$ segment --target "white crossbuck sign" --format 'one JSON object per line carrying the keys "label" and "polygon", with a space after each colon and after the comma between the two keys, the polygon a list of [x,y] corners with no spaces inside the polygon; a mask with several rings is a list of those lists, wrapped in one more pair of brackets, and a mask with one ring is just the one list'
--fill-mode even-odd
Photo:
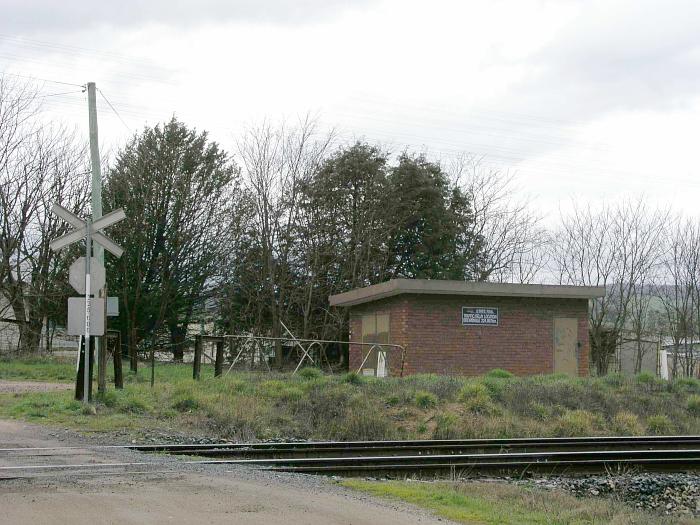
{"label": "white crossbuck sign", "polygon": [[[57,251],[85,238],[86,242],[86,256],[82,259],[84,263],[84,286],[77,287],[79,291],[84,291],[85,297],[84,302],[75,304],[81,304],[84,309],[84,330],[86,345],[91,335],[101,335],[104,329],[103,325],[97,330],[91,330],[90,321],[91,309],[91,274],[92,248],[91,244],[93,240],[117,257],[122,255],[123,249],[101,232],[100,230],[112,225],[126,217],[124,210],[120,208],[109,213],[94,221],[84,220],[58,204],[54,204],[52,212],[70,224],[75,229],[51,242],[49,246],[52,250]],[[97,303],[103,308],[104,298],[99,299],[95,298]],[[103,275],[104,269],[100,268],[98,274]],[[99,287],[104,286],[104,282],[96,283]],[[71,310],[71,304],[69,300],[69,310]],[[69,319],[72,317],[69,311]]]}
{"label": "white crossbuck sign", "polygon": [[[76,215],[59,205],[55,203],[51,211],[76,229],[54,240],[50,244],[50,248],[55,251],[59,250],[86,237],[88,233],[88,222],[80,218]],[[117,257],[122,255],[123,249],[101,232],[101,230],[114,224],[122,220],[126,217],[124,210],[120,208],[105,215],[91,223],[89,229],[92,240],[103,246],[107,250]]]}

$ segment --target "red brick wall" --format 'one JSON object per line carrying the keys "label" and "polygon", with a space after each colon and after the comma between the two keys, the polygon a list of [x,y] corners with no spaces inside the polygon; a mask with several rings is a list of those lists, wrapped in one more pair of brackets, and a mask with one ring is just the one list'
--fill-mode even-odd
{"label": "red brick wall", "polygon": [[[408,300],[404,295],[393,298],[387,299],[352,307],[350,314],[350,341],[362,342],[362,316],[371,313],[383,314],[387,313],[390,315],[389,342],[394,344],[403,345],[405,340],[405,334],[408,322],[407,314],[408,310]],[[359,368],[366,353],[371,347],[360,345],[350,345],[349,360],[349,369],[354,372]],[[391,377],[400,375],[402,362],[401,349],[393,348],[388,351],[388,367]]]}
{"label": "red brick wall", "polygon": [[[578,317],[579,361],[579,375],[588,375],[589,342],[588,337],[588,300],[430,295],[406,295],[364,304],[351,308],[350,319],[351,341],[361,341],[361,315],[373,312],[390,314],[390,342],[406,346],[404,374],[429,373],[460,375],[475,375],[484,373],[494,368],[502,368],[519,375],[553,372],[553,318],[558,317]],[[499,307],[499,327],[461,326],[461,306]],[[350,370],[357,370],[363,357],[360,345],[350,345]],[[399,358],[391,356],[389,362],[391,375],[398,375]]]}

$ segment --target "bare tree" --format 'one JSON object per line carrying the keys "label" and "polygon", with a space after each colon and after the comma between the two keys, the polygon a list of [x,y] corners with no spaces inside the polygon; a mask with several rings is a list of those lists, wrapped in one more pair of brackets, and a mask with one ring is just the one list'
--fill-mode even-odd
{"label": "bare tree", "polygon": [[[260,251],[262,277],[267,306],[270,316],[272,337],[281,336],[281,319],[288,306],[291,261],[290,257],[292,245],[296,241],[292,234],[299,219],[302,186],[317,169],[333,141],[333,133],[321,134],[317,129],[316,122],[307,117],[294,127],[276,126],[266,122],[259,126],[248,129],[236,146],[243,169],[243,182],[253,207],[252,228],[255,241]],[[282,350],[278,340],[275,353],[278,366],[282,366]]]}
{"label": "bare tree", "polygon": [[537,279],[546,263],[547,246],[549,239],[546,231],[541,225],[541,217],[535,213],[527,199],[517,199],[515,195],[514,175],[486,167],[481,159],[468,155],[462,155],[451,161],[448,167],[455,184],[462,188],[473,209],[473,235],[482,238],[481,256],[473,260],[474,268],[471,272],[480,280],[527,283]]}
{"label": "bare tree", "polygon": [[49,318],[62,317],[65,309],[62,303],[66,295],[65,287],[59,284],[59,277],[64,276],[67,266],[67,254],[54,254],[48,247],[50,240],[64,232],[67,226],[50,212],[51,205],[57,201],[76,212],[82,212],[87,201],[85,147],[77,142],[74,136],[62,129],[54,129],[40,126],[38,117],[40,109],[36,96],[30,85],[12,85],[0,77],[0,184],[0,292],[8,302],[18,327],[19,336],[18,351],[22,353],[37,352],[42,332]]}
{"label": "bare tree", "polygon": [[665,331],[671,341],[672,353],[671,376],[675,377],[681,373],[685,375],[692,375],[696,365],[695,343],[699,337],[700,317],[700,224],[679,218],[673,222],[669,232],[668,248],[663,259],[663,272],[655,289],[655,294],[661,301],[665,317]]}
{"label": "bare tree", "polygon": [[555,234],[552,249],[552,270],[561,284],[596,286],[605,287],[606,293],[604,297],[593,302],[590,312],[591,357],[599,375],[607,373],[621,332],[627,323],[632,299],[635,292],[658,260],[658,246],[661,241],[667,212],[652,210],[641,199],[622,203],[617,206],[604,206],[599,210],[575,206],[570,214],[562,217],[561,226]]}

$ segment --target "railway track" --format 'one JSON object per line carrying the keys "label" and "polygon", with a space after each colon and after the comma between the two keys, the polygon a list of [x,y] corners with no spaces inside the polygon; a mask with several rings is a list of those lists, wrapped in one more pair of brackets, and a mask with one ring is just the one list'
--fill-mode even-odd
{"label": "railway track", "polygon": [[[187,444],[175,445],[164,444],[91,447],[60,447],[33,449],[27,448],[0,449],[0,459],[4,456],[31,456],[34,460],[94,449],[128,449],[149,453],[196,456],[197,459],[182,459],[178,464],[197,466],[211,465],[242,466],[289,472],[321,474],[406,476],[410,474],[429,475],[474,475],[491,473],[524,475],[528,473],[569,474],[635,470],[673,472],[700,471],[700,436],[647,436],[641,437],[524,438],[520,439],[321,442]],[[33,464],[26,467],[33,472],[52,471],[69,472],[73,469],[80,472],[105,470],[107,465],[65,464]],[[0,467],[0,476],[22,471],[21,466]],[[144,463],[122,463],[119,468],[142,467]]]}
{"label": "railway track", "polygon": [[165,452],[175,455],[193,455],[203,457],[254,459],[278,458],[283,459],[300,458],[386,456],[399,456],[453,455],[483,453],[544,452],[562,452],[612,450],[700,449],[700,436],[643,436],[639,437],[594,437],[548,438],[484,439],[449,440],[358,441],[342,442],[287,442],[231,444],[133,445],[132,449],[147,452]]}

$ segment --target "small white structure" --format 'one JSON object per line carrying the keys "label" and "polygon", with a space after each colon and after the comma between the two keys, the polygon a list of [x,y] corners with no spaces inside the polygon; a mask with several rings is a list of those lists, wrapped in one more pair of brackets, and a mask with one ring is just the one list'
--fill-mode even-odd
{"label": "small white structure", "polygon": [[643,335],[639,340],[633,333],[622,332],[615,356],[617,363],[614,365],[617,372],[626,375],[632,375],[643,372],[655,375],[660,375],[661,361],[660,357],[661,341],[658,336],[648,335]]}
{"label": "small white structure", "polygon": [[666,337],[662,344],[660,352],[661,357],[660,362],[660,376],[665,379],[670,379],[684,377],[700,377],[700,340],[688,340],[684,339],[676,341]]}
{"label": "small white structure", "polygon": [[19,331],[17,323],[14,322],[15,318],[14,313],[6,297],[0,294],[0,354],[16,351],[19,343]]}

